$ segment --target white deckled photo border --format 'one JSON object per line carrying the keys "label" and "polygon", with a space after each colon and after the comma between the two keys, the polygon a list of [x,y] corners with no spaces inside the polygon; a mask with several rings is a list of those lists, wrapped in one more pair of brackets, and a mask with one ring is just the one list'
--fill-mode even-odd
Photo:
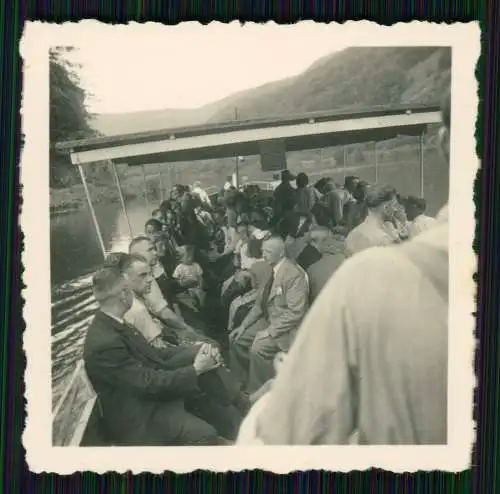
{"label": "white deckled photo border", "polygon": [[480,29],[478,23],[435,24],[420,22],[402,23],[387,27],[364,21],[319,25],[323,29],[332,29],[332,45],[339,39],[354,46],[402,46],[419,45],[452,47],[452,127],[449,210],[450,222],[450,254],[448,444],[444,446],[310,446],[201,447],[81,448],[52,446],[50,236],[48,159],[49,155],[49,48],[56,46],[78,46],[80,40],[93,36],[104,44],[106,37],[125,31],[131,36],[146,37],[160,30],[295,29],[299,24],[286,26],[231,23],[227,25],[214,22],[206,26],[195,23],[185,23],[175,26],[148,23],[144,24],[110,25],[88,20],[77,23],[53,24],[32,21],[26,24],[20,48],[24,63],[22,106],[22,130],[25,137],[21,161],[22,200],[21,225],[25,238],[25,248],[21,258],[24,265],[24,317],[26,324],[24,347],[27,357],[26,377],[27,419],[23,439],[28,467],[33,471],[70,474],[76,471],[92,471],[98,473],[126,471],[160,473],[166,470],[183,473],[198,469],[217,471],[260,469],[281,473],[297,470],[322,469],[333,471],[363,470],[373,467],[399,472],[426,470],[461,471],[469,467],[475,435],[473,416],[473,392],[476,382],[473,367],[476,287],[472,279],[477,263],[472,248],[475,227],[473,193],[473,185],[479,166],[474,137],[478,103],[478,87],[475,70],[480,51]]}

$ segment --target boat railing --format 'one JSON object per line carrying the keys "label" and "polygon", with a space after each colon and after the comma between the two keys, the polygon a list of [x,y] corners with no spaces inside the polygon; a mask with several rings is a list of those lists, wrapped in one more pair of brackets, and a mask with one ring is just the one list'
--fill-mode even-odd
{"label": "boat railing", "polygon": [[53,412],[53,442],[54,446],[79,446],[84,435],[89,419],[97,400],[97,396],[86,374],[83,360],[80,360],[71,376],[67,385]]}

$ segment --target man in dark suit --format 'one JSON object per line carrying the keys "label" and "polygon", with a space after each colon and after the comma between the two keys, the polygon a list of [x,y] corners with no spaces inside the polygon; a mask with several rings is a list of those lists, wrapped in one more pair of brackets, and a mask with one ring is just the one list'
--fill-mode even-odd
{"label": "man in dark suit", "polygon": [[274,376],[273,359],[279,351],[288,352],[293,342],[297,330],[307,310],[308,304],[308,281],[305,272],[297,265],[285,257],[285,244],[281,237],[273,236],[263,242],[262,250],[264,260],[273,267],[271,275],[261,290],[253,307],[240,326],[232,331],[230,335],[230,368],[242,381],[246,381],[248,367],[248,383],[245,390],[250,394],[258,390],[262,385]]}
{"label": "man in dark suit", "polygon": [[140,332],[123,321],[124,314],[131,308],[134,296],[125,278],[117,267],[104,267],[94,275],[93,282],[94,293],[100,307],[89,328],[84,345],[84,357],[86,372],[97,394],[102,411],[103,429],[113,445],[218,445],[218,435],[231,439],[234,435],[239,424],[239,414],[231,404],[234,397],[221,391],[217,370],[223,361],[218,350],[208,344],[161,348],[152,347]]}

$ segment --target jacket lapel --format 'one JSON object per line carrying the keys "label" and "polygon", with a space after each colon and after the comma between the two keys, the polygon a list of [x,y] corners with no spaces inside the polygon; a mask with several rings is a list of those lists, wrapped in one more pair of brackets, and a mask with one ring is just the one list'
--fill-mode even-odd
{"label": "jacket lapel", "polygon": [[123,324],[116,320],[99,311],[101,317],[106,319],[106,323],[112,326],[113,328],[120,336],[125,345],[135,353],[139,353],[141,356],[159,364],[163,364],[163,359],[157,350],[149,344],[142,334],[131,325],[125,323]]}
{"label": "jacket lapel", "polygon": [[268,301],[272,300],[279,292],[282,286],[283,281],[285,277],[289,262],[287,258],[280,267],[272,285],[268,299]]}

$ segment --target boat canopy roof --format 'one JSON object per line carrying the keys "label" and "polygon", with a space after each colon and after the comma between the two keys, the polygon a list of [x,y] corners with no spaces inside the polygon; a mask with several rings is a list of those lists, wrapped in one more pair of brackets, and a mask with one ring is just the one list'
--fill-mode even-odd
{"label": "boat canopy roof", "polygon": [[55,147],[57,151],[70,154],[72,163],[76,165],[111,160],[116,164],[125,163],[129,165],[158,164],[260,154],[262,143],[272,141],[284,141],[286,151],[295,151],[390,139],[403,135],[419,135],[425,131],[428,125],[437,124],[441,121],[439,105],[400,105],[350,110],[305,113],[298,115],[235,121],[112,136],[99,137],[57,143]]}

